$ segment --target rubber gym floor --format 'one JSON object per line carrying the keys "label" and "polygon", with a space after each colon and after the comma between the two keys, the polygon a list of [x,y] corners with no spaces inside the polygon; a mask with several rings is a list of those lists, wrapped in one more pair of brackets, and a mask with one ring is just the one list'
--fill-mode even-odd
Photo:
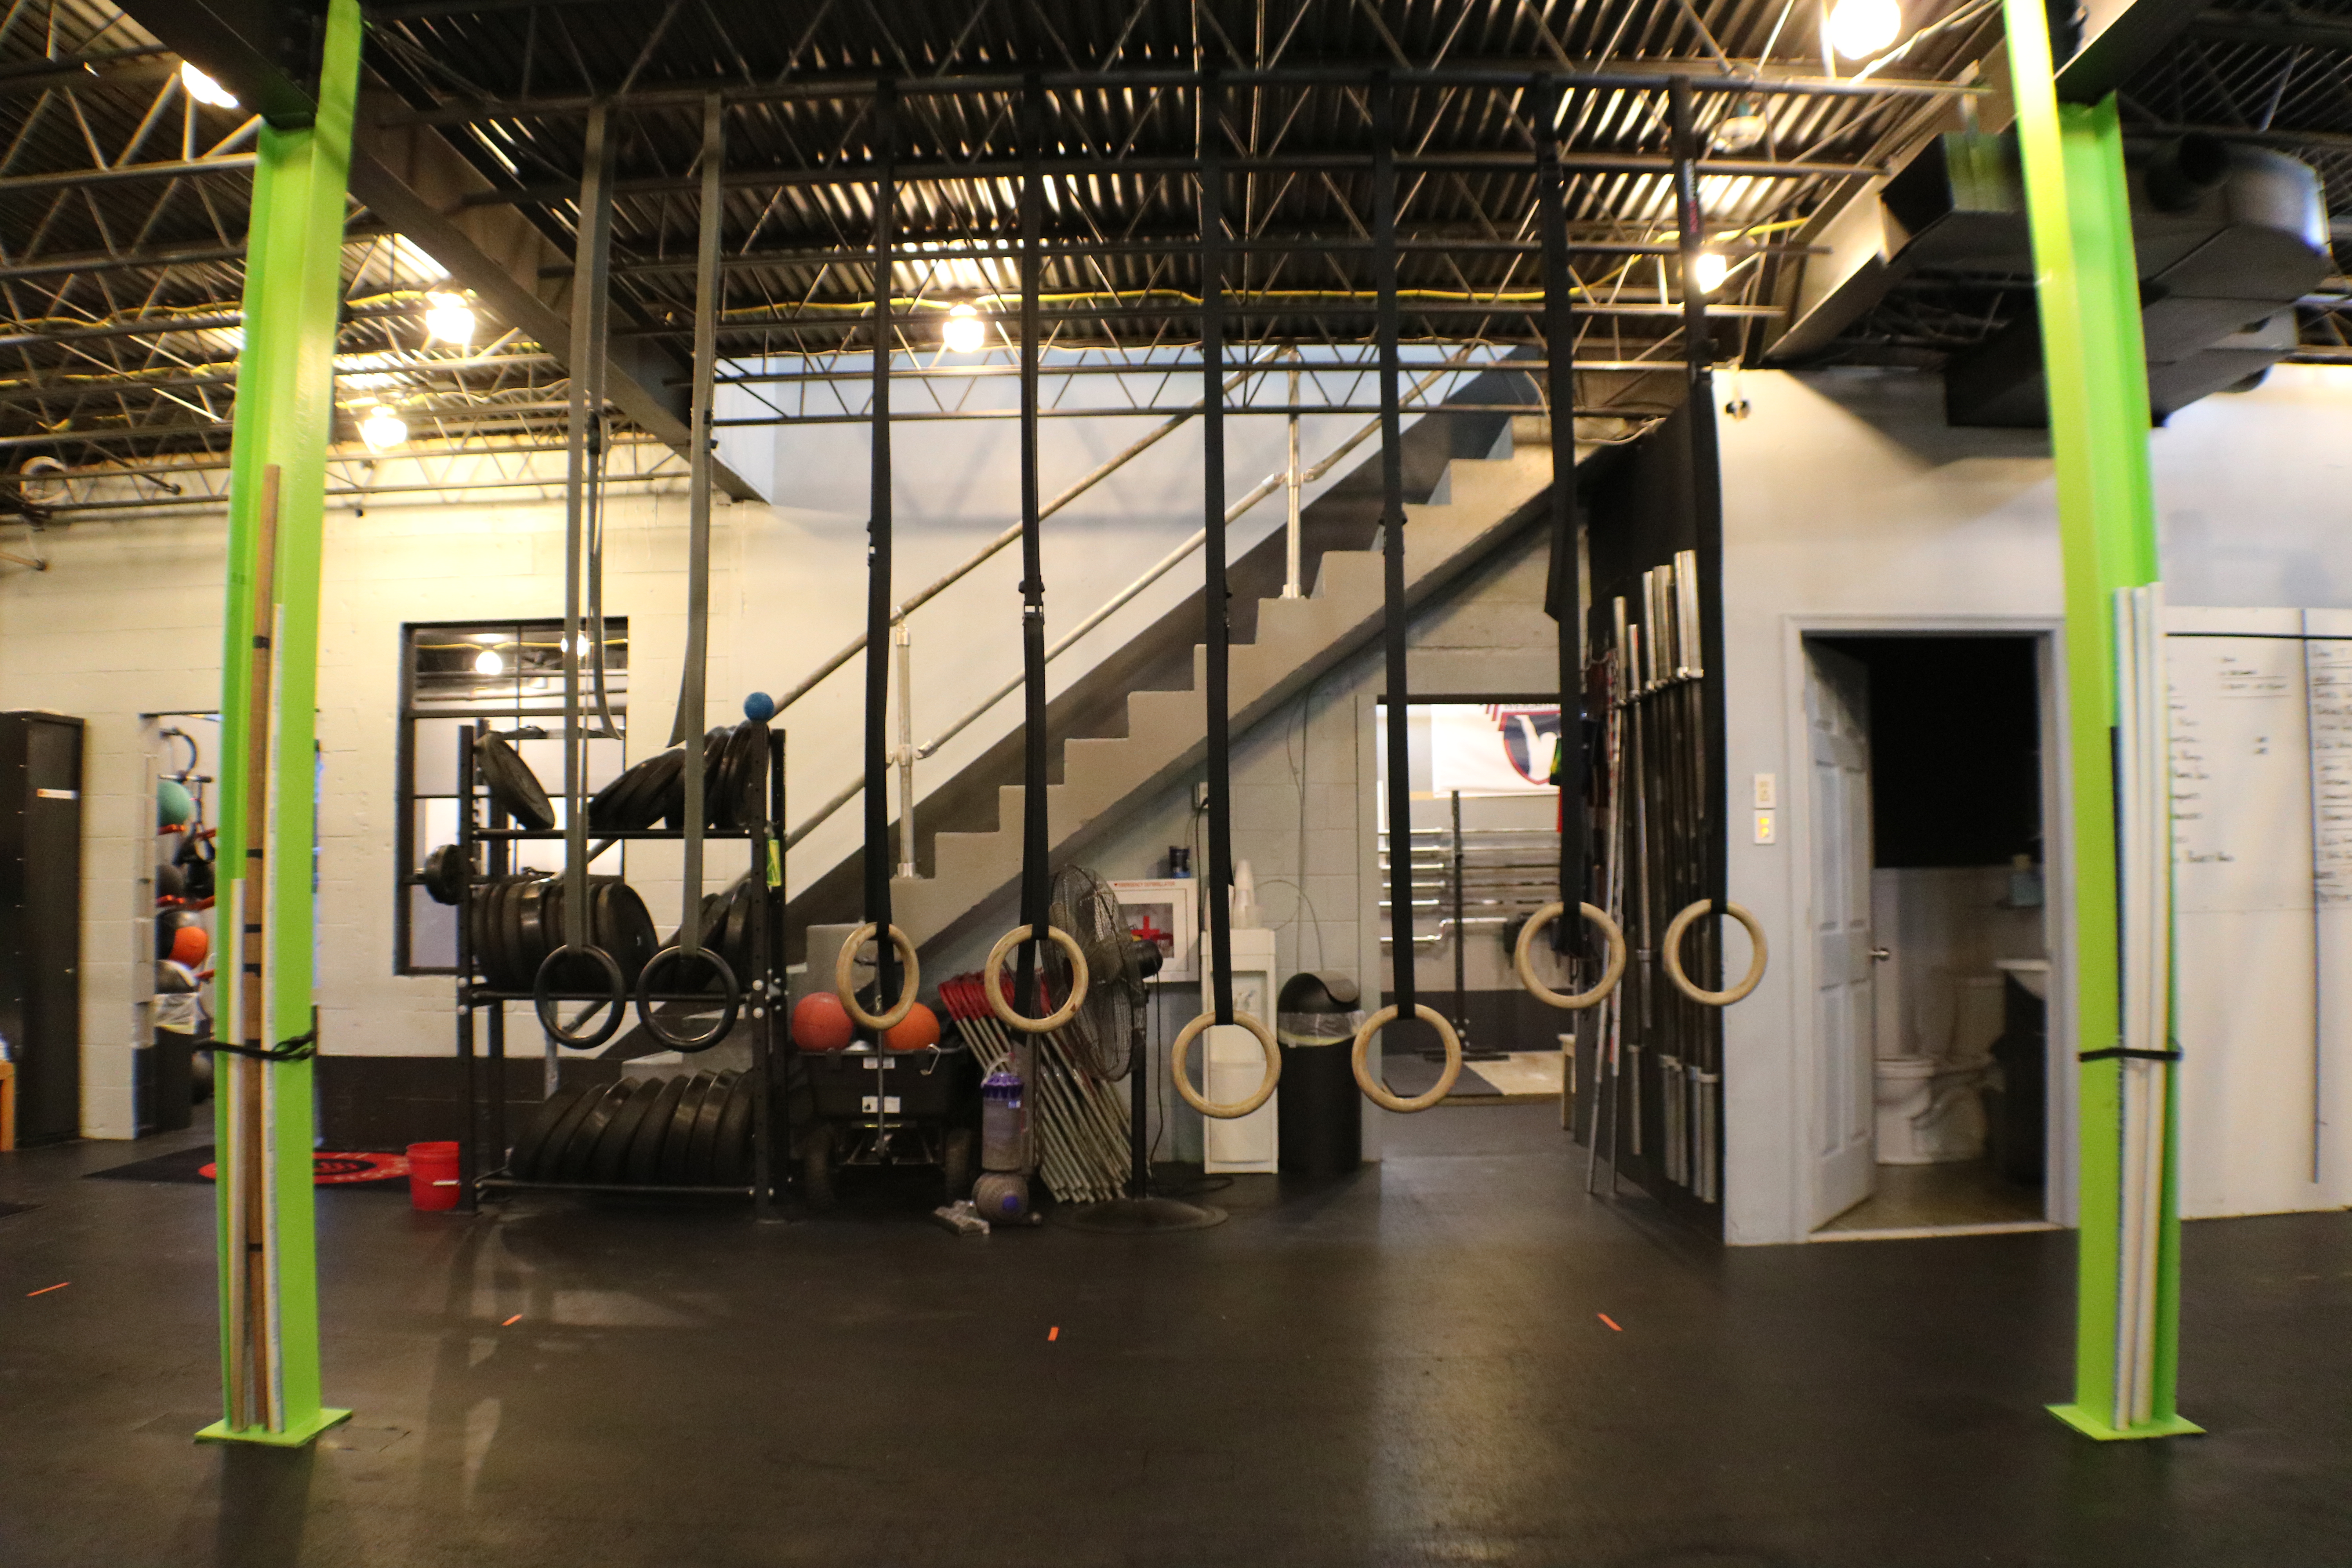
{"label": "rubber gym floor", "polygon": [[1315,1193],[1248,1178],[1218,1194],[1233,1221],[1199,1235],[1116,1240],[1057,1228],[960,1240],[900,1207],[759,1227],[739,1211],[519,1204],[478,1218],[415,1215],[392,1194],[326,1193],[319,1203],[329,1397],[358,1413],[309,1454],[197,1446],[189,1435],[218,1412],[209,1190],[79,1177],[171,1146],[170,1140],[37,1150],[1,1160],[0,1234],[0,1562],[11,1568],[684,1568],[1486,1564],[1629,1568],[1938,1568],[1953,1564],[2336,1566],[2352,1561],[2352,1216],[2326,1214],[2189,1226],[2182,1407],[2210,1436],[2105,1447],[2073,1436],[2041,1407],[2069,1389],[2072,1237],[2063,1233],[1731,1250],[1692,1243],[1654,1222],[1639,1201],[1590,1202],[1548,1107],[1444,1109],[1401,1126],[1383,1166]]}

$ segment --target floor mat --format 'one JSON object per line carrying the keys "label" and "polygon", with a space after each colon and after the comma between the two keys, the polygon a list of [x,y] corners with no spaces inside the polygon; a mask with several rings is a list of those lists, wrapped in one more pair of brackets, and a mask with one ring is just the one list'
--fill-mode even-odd
{"label": "floor mat", "polygon": [[[1392,1092],[1405,1098],[1415,1098],[1434,1087],[1442,1069],[1442,1062],[1425,1059],[1417,1053],[1401,1053],[1385,1056],[1383,1079]],[[1478,1064],[1465,1063],[1446,1100],[1499,1099],[1505,1092],[1479,1073]]]}
{"label": "floor mat", "polygon": [[[314,1186],[350,1186],[404,1191],[409,1165],[405,1156],[383,1153],[320,1152],[314,1153]],[[89,1178],[173,1184],[208,1185],[214,1181],[214,1146],[201,1145],[156,1157],[88,1173]]]}

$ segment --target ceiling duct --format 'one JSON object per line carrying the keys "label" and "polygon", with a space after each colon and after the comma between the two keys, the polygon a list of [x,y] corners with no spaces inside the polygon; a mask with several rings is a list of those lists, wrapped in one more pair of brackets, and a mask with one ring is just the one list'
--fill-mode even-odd
{"label": "ceiling duct", "polygon": [[[2322,183],[2309,166],[2275,151],[2196,135],[2127,149],[2129,189],[2152,410],[2158,422],[2200,397],[2249,381],[2296,350],[2295,303],[2334,272]],[[1827,350],[1843,330],[1898,287],[2011,281],[2016,289],[2007,321],[1981,342],[1951,352],[1945,363],[1948,419],[1956,425],[2038,428],[2048,423],[2039,332],[2030,284],[2033,270],[2015,137],[1956,132],[1933,141],[1886,184],[1875,206],[1880,253],[1816,300],[1771,353],[1776,363],[1800,364]]]}

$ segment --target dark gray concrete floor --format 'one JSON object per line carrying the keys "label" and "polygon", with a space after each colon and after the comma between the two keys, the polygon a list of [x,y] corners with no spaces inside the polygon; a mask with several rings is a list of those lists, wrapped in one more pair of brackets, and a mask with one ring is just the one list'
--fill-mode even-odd
{"label": "dark gray concrete floor", "polygon": [[2069,1387],[2072,1238],[2063,1233],[1721,1251],[1661,1229],[1640,1205],[1588,1202],[1549,1106],[1434,1111],[1402,1130],[1385,1167],[1316,1194],[1250,1178],[1217,1194],[1235,1214],[1221,1229],[1146,1240],[1046,1230],[961,1240],[902,1211],[758,1227],[739,1212],[520,1204],[478,1218],[416,1215],[386,1194],[331,1192],[320,1201],[329,1389],[356,1417],[307,1456],[194,1445],[217,1398],[208,1190],[78,1178],[169,1146],[166,1140],[0,1155],[0,1198],[41,1205],[0,1218],[0,1553],[5,1568],[1095,1568],[1469,1563],[1550,1568],[1941,1568],[1954,1564],[2317,1567],[2352,1563],[2352,1216],[2315,1215],[2190,1226],[2182,1402],[2209,1437],[2103,1447],[2074,1436],[2041,1409]]}

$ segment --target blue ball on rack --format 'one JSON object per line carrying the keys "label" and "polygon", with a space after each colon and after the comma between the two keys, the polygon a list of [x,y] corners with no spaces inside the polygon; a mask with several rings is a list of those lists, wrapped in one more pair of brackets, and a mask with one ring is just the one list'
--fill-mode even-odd
{"label": "blue ball on rack", "polygon": [[773,717],[777,710],[773,700],[766,692],[755,691],[745,698],[742,706],[746,718],[756,722],[765,722]]}

